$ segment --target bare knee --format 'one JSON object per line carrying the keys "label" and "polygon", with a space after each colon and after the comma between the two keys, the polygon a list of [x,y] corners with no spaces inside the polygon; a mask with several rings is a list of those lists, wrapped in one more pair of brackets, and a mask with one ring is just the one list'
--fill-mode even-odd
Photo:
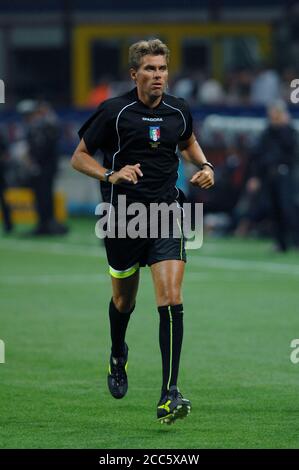
{"label": "bare knee", "polygon": [[113,302],[116,308],[119,312],[126,313],[130,311],[131,311],[135,304],[135,299],[127,298],[129,297],[118,295],[120,296],[113,296]]}
{"label": "bare knee", "polygon": [[158,298],[158,305],[162,306],[165,305],[178,305],[182,303],[182,296],[180,290],[176,290],[169,289],[159,293]]}

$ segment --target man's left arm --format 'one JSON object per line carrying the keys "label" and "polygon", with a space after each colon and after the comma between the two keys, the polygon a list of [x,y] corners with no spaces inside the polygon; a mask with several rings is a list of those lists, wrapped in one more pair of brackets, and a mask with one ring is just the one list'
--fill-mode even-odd
{"label": "man's left arm", "polygon": [[208,189],[214,185],[214,171],[212,166],[207,160],[202,150],[195,137],[193,132],[189,139],[183,142],[179,142],[179,149],[183,156],[185,160],[194,164],[201,169],[193,175],[190,181],[191,184],[198,186],[204,189]]}

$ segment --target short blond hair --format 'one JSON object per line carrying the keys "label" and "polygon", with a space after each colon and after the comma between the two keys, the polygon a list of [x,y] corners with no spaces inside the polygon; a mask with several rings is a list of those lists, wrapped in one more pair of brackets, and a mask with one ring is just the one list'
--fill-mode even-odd
{"label": "short blond hair", "polygon": [[160,55],[165,56],[167,65],[169,62],[169,58],[170,52],[168,48],[161,40],[157,39],[152,39],[150,40],[142,40],[135,43],[130,46],[129,51],[129,67],[137,70],[140,66],[142,57],[146,55]]}

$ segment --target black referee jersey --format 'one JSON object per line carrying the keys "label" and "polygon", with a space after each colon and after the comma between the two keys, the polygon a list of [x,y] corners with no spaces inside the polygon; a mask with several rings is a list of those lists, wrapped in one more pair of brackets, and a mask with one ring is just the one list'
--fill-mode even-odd
{"label": "black referee jersey", "polygon": [[188,140],[192,133],[192,117],[187,103],[183,100],[164,93],[158,106],[151,109],[138,99],[137,88],[131,91],[121,96],[104,101],[97,110],[86,122],[79,131],[79,137],[83,138],[89,153],[93,156],[99,148],[104,156],[103,166],[117,171],[126,165],[134,165],[139,163],[144,177],[139,177],[136,185],[126,182],[117,185],[113,185],[101,181],[101,191],[104,202],[117,203],[117,195],[126,195],[128,202],[141,202],[145,203],[156,202],[165,202],[170,203],[176,199],[178,195],[176,185],[179,160],[177,153],[177,146],[180,141]]}

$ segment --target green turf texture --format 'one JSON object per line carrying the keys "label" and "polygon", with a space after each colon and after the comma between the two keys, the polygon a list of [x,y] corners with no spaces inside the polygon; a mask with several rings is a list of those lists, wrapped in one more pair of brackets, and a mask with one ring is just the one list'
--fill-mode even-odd
{"label": "green turf texture", "polygon": [[6,342],[6,364],[0,364],[0,448],[142,448],[186,448],[298,448],[299,388],[299,366],[290,362],[291,340],[299,337],[299,265],[299,254],[291,252],[284,255],[271,253],[269,241],[205,238],[202,250],[189,251],[184,286],[185,330],[179,380],[180,391],[191,400],[193,408],[189,417],[170,426],[162,425],[156,421],[156,409],[161,383],[161,364],[158,340],[158,318],[149,268],[143,268],[136,310],[132,316],[127,335],[129,347],[129,392],[123,400],[115,400],[109,394],[106,381],[110,344],[107,308],[111,293],[103,246],[94,236],[94,219],[76,219],[70,222],[72,232],[65,238],[24,239],[17,234],[0,238],[0,338]]}

